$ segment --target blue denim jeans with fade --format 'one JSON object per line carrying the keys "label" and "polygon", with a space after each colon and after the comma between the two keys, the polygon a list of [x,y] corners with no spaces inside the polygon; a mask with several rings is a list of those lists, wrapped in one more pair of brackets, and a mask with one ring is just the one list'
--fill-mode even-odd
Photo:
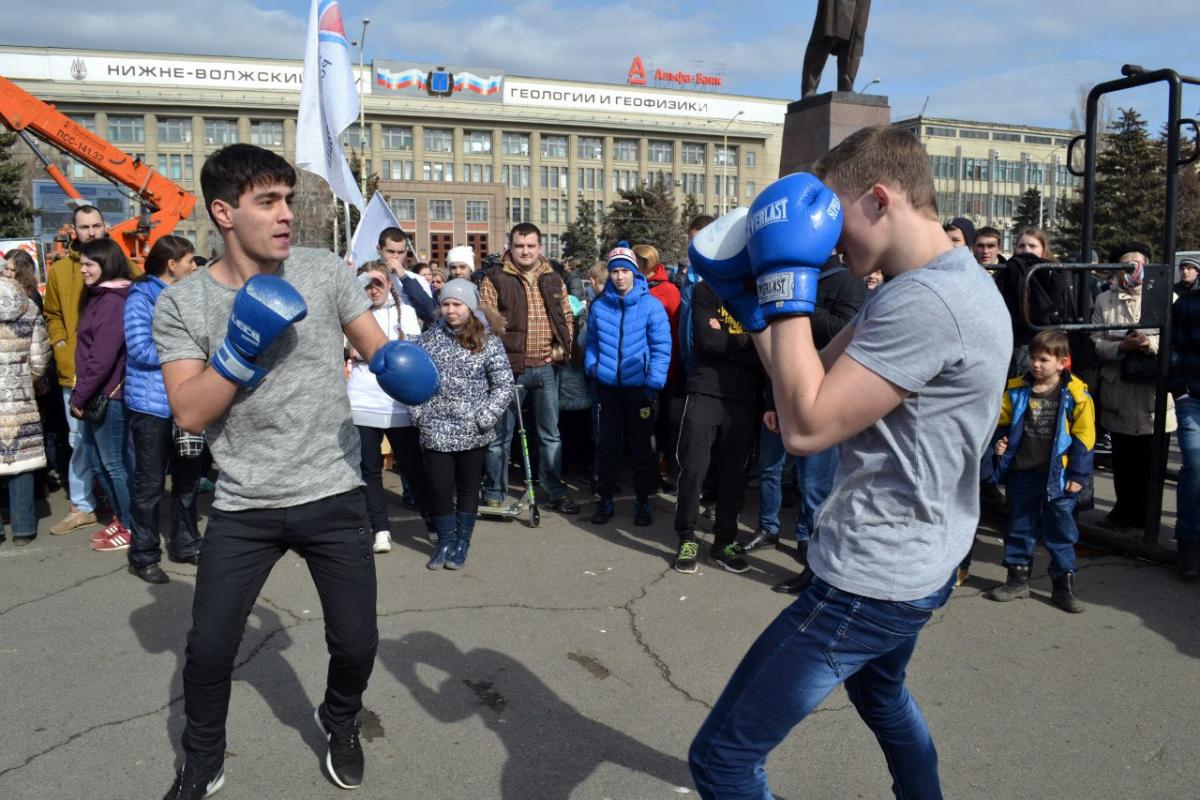
{"label": "blue denim jeans with fade", "polygon": [[1006,477],[1006,491],[1010,512],[1009,523],[1004,535],[1005,547],[1004,566],[1027,566],[1032,564],[1034,550],[1040,536],[1052,560],[1048,572],[1053,577],[1076,572],[1075,546],[1079,538],[1079,531],[1072,514],[1077,498],[1072,494],[1050,500],[1047,496],[1048,472],[1035,470],[1011,470]]}
{"label": "blue denim jeans with fade", "polygon": [[1200,538],[1200,399],[1188,397],[1176,403],[1176,414],[1178,422],[1178,441],[1182,458],[1182,465],[1179,471],[1177,498],[1177,521],[1175,539]]}
{"label": "blue denim jeans with fade", "polygon": [[892,788],[897,799],[920,800],[941,798],[936,749],[920,710],[904,685],[905,673],[920,632],[935,610],[946,604],[953,586],[953,579],[931,595],[911,602],[892,602],[850,594],[814,577],[811,585],[760,636],[743,659],[690,747],[689,764],[698,792],[703,800],[770,800],[764,764],[768,755],[804,717],[817,708],[837,685],[844,683],[850,700],[880,742],[893,782]]}

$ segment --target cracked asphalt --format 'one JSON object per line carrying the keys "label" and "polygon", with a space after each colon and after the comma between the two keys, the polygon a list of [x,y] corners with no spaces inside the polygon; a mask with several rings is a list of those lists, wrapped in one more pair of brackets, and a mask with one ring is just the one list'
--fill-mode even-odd
{"label": "cracked asphalt", "polygon": [[[694,795],[686,764],[686,747],[743,652],[788,600],[767,590],[794,567],[788,552],[754,553],[751,573],[738,576],[705,565],[691,577],[669,570],[674,550],[670,498],[659,497],[653,528],[633,528],[630,497],[604,529],[546,511],[537,530],[512,522],[480,522],[467,566],[460,573],[424,569],[431,548],[411,513],[396,514],[393,552],[378,557],[380,648],[362,719],[368,775],[357,797],[435,800],[652,800]],[[1200,585],[1182,584],[1168,568],[1081,547],[1079,589],[1088,611],[1072,618],[1050,605],[1044,554],[1035,565],[1034,598],[999,606],[979,596],[1003,576],[998,538],[985,528],[978,535],[973,575],[928,625],[910,668],[910,684],[935,734],[947,798],[1200,798],[1200,602]],[[86,530],[56,538],[43,533],[66,509],[61,493],[42,511],[41,536],[28,547],[0,546],[0,698],[4,735],[0,756],[0,799],[161,798],[180,759],[181,670],[195,569],[166,563],[172,583],[152,588],[125,572],[124,555],[91,552]],[[302,560],[289,553],[279,561],[248,621],[233,677],[224,798],[333,798],[346,796],[321,775],[322,739],[310,716],[323,691],[326,662],[320,604]],[[875,742],[839,689],[784,742],[767,764],[773,790],[779,798],[888,798],[890,780]]]}

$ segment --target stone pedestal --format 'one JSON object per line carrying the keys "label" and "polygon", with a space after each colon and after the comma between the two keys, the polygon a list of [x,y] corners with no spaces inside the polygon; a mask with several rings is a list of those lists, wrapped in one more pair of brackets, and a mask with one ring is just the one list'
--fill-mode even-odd
{"label": "stone pedestal", "polygon": [[812,96],[789,104],[785,119],[780,164],[780,176],[800,171],[809,171],[817,160],[851,134],[864,127],[890,124],[890,108],[887,97],[846,92],[830,92]]}

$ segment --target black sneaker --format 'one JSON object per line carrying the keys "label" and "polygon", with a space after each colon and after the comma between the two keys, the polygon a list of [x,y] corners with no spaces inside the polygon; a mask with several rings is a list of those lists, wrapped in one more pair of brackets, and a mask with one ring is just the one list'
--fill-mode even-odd
{"label": "black sneaker", "polygon": [[353,719],[346,732],[339,734],[329,734],[323,721],[323,704],[314,711],[314,717],[322,732],[327,738],[329,745],[325,760],[325,765],[331,779],[342,789],[353,789],[362,785],[364,769],[364,757],[359,738],[359,724],[357,719]]}
{"label": "black sneaker", "polygon": [[685,539],[680,542],[677,557],[674,564],[674,569],[679,572],[687,574],[691,574],[697,572],[697,559],[699,548],[699,543],[692,539]]}
{"label": "black sneaker", "polygon": [[710,550],[709,559],[715,564],[735,573],[746,573],[749,569],[749,565],[743,557],[743,548],[735,542],[719,549],[715,546]]}
{"label": "black sneaker", "polygon": [[565,515],[571,515],[578,514],[581,510],[580,506],[571,499],[568,495],[565,494],[557,500],[548,503],[546,507],[559,513]]}
{"label": "black sneaker", "polygon": [[644,498],[640,498],[635,502],[634,513],[634,525],[643,527],[651,525],[653,522],[652,508],[648,499]]}
{"label": "black sneaker", "polygon": [[614,504],[611,497],[602,497],[597,503],[596,509],[591,518],[591,523],[601,525],[605,524],[611,519],[614,514]]}
{"label": "black sneaker", "polygon": [[202,774],[190,764],[185,764],[183,769],[177,775],[175,781],[163,800],[200,800],[211,797],[223,786],[224,780],[223,765],[217,768],[215,774],[211,773]]}

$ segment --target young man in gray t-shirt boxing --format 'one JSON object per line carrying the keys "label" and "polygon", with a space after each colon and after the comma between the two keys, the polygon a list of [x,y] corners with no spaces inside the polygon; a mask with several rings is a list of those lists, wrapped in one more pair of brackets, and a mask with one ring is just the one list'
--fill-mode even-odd
{"label": "young man in gray t-shirt boxing", "polygon": [[276,561],[290,548],[305,559],[321,599],[330,656],[326,694],[315,715],[329,743],[324,763],[333,782],[352,789],[362,782],[363,760],[356,720],[377,650],[376,577],[359,469],[360,453],[342,373],[343,335],[370,364],[382,388],[403,402],[421,402],[436,390],[436,372],[428,358],[409,342],[387,342],[353,273],[331,252],[290,248],[295,170],[277,154],[251,145],[229,145],[207,158],[200,179],[208,212],[223,241],[224,254],[207,268],[165,290],[157,303],[153,334],[173,415],[180,429],[205,434],[221,470],[210,520],[202,543],[183,676],[186,725],[181,739],[186,761],[167,797],[194,800],[213,795],[224,783],[223,759],[233,664],[248,614]]}
{"label": "young man in gray t-shirt boxing", "polygon": [[[750,209],[730,213],[701,232],[690,248],[691,260],[752,335],[773,385],[781,433],[788,450],[803,455],[838,446],[838,468],[831,494],[819,513],[808,552],[810,584],[751,647],[693,742],[688,758],[699,793],[704,800],[769,797],[763,765],[769,752],[840,683],[884,750],[897,798],[940,798],[941,793],[934,742],[903,678],[920,630],[949,596],[955,567],[967,552],[978,524],[978,466],[996,421],[1011,347],[1011,328],[1004,304],[987,275],[964,248],[954,248],[939,222],[927,156],[914,136],[896,129],[879,126],[858,131],[820,160],[815,175],[788,175],[763,191]],[[850,272],[859,279],[878,269],[893,279],[871,297],[851,324],[818,353],[810,322],[819,271],[835,244]]]}

